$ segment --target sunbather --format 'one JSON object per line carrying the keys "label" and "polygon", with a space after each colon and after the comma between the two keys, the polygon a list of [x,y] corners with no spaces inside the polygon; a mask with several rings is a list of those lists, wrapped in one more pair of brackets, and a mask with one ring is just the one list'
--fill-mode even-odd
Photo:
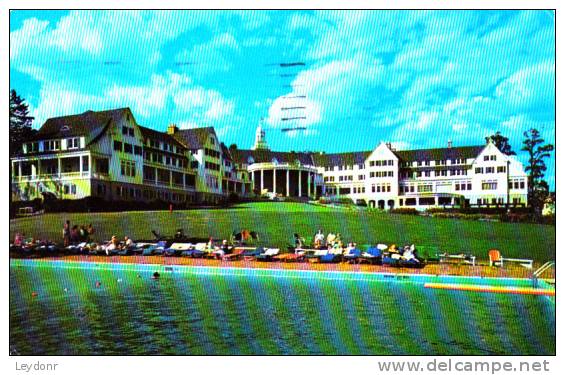
{"label": "sunbather", "polygon": [[223,239],[222,244],[218,250],[214,251],[215,258],[218,259],[222,259],[225,255],[229,253],[229,248],[228,241]]}

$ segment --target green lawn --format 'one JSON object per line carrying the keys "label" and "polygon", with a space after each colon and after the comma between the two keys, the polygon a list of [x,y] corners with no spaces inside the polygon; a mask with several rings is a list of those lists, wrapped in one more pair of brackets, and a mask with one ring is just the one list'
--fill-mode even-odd
{"label": "green lawn", "polygon": [[33,236],[60,241],[63,223],[68,219],[73,224],[94,224],[97,240],[107,240],[114,234],[121,236],[128,235],[134,238],[152,239],[150,230],[154,229],[163,234],[173,234],[177,228],[184,228],[186,234],[202,237],[227,238],[233,230],[246,229],[254,230],[260,233],[262,244],[284,248],[292,242],[292,235],[296,232],[310,239],[318,228],[322,228],[326,234],[330,231],[341,233],[344,240],[360,243],[395,243],[399,244],[414,243],[418,245],[437,246],[443,251],[454,253],[471,252],[481,259],[486,259],[488,248],[499,248],[505,257],[520,257],[531,258],[539,262],[555,259],[555,226],[524,223],[509,223],[483,222],[402,215],[360,210],[331,209],[317,206],[297,203],[268,202],[241,204],[228,209],[202,209],[170,212],[166,211],[107,213],[75,213],[47,214],[40,216],[10,220],[10,239],[17,232],[23,232],[27,237]]}

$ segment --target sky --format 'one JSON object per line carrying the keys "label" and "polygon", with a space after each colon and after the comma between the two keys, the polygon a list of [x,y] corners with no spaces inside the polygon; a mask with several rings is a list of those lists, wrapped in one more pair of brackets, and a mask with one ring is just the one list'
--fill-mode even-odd
{"label": "sky", "polygon": [[[555,145],[555,19],[552,11],[172,11],[19,11],[10,12],[10,84],[29,104],[35,127],[40,127],[47,118],[129,106],[139,124],[163,131],[171,122],[182,128],[213,126],[225,145],[236,143],[240,149],[253,146],[255,128],[262,122],[270,149],[285,151],[316,151],[335,152],[373,150],[381,141],[390,142],[398,149],[445,147],[450,139],[455,146],[483,144],[486,136],[498,131],[510,138],[510,143],[523,163],[528,159],[520,150],[524,131],[536,127],[547,142]],[[546,180],[554,187],[554,156],[547,163]]]}

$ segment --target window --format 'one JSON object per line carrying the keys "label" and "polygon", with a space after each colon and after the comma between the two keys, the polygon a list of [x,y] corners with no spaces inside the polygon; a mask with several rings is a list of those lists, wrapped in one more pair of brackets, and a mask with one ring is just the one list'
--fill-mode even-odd
{"label": "window", "polygon": [[67,149],[78,149],[79,147],[79,138],[71,138],[67,139]]}
{"label": "window", "polygon": [[525,182],[524,181],[520,181],[520,189],[524,189],[525,187]]}
{"label": "window", "polygon": [[133,128],[129,128],[128,131],[129,131],[129,135],[133,137],[134,135],[134,130]]}
{"label": "window", "polygon": [[113,147],[113,149],[116,151],[120,151],[121,153],[122,149],[122,143],[119,141],[114,140]]}
{"label": "window", "polygon": [[504,166],[498,166],[497,169],[497,173],[505,173],[506,171],[506,167]]}
{"label": "window", "polygon": [[126,153],[132,154],[133,152],[133,146],[131,144],[125,143],[123,145],[123,151]]}
{"label": "window", "polygon": [[418,185],[418,192],[432,192],[432,186],[431,184],[428,184],[424,185]]}
{"label": "window", "polygon": [[479,174],[483,173],[483,169],[482,167],[478,167],[476,168],[475,169],[475,174]]}
{"label": "window", "polygon": [[494,173],[494,167],[487,167],[486,166],[485,173],[489,174],[487,173]]}
{"label": "window", "polygon": [[95,159],[95,167],[97,172],[103,174],[108,174],[109,172],[109,160],[107,159]]}
{"label": "window", "polygon": [[131,177],[135,177],[136,173],[135,162],[127,160],[121,160],[121,165],[120,163],[121,169],[121,175]]}
{"label": "window", "polygon": [[496,160],[496,155],[491,155],[490,158],[491,161],[496,161],[497,159]]}
{"label": "window", "polygon": [[431,175],[431,171],[425,171],[424,173],[425,177],[430,177]]}
{"label": "window", "polygon": [[361,175],[363,174],[359,175],[358,176],[358,180],[364,180],[365,179],[365,175]]}
{"label": "window", "polygon": [[82,168],[83,172],[88,172],[89,170],[89,157],[83,157],[82,160]]}
{"label": "window", "polygon": [[455,190],[458,191],[460,190],[460,185],[461,184],[457,183],[455,185]]}
{"label": "window", "polygon": [[212,137],[210,137],[210,143],[213,145],[215,145],[215,139]]}
{"label": "window", "polygon": [[471,182],[467,182],[467,190],[472,190],[472,186]]}
{"label": "window", "polygon": [[44,143],[44,147],[45,151],[52,151],[59,150],[60,148],[60,141],[58,140],[52,140],[48,141],[45,141]]}
{"label": "window", "polygon": [[482,190],[496,190],[497,188],[497,182],[495,181],[483,181],[482,184]]}
{"label": "window", "polygon": [[142,148],[143,147],[135,145],[137,146],[134,146],[134,154],[137,155],[142,155]]}
{"label": "window", "polygon": [[487,155],[484,156],[484,161],[489,161],[490,157]]}
{"label": "window", "polygon": [[37,142],[27,143],[27,153],[38,152],[39,150],[39,143]]}

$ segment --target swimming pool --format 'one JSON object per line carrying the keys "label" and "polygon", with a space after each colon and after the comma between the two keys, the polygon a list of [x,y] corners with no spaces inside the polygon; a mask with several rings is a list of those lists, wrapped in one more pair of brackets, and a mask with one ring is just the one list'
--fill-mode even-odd
{"label": "swimming pool", "polygon": [[[549,355],[555,353],[555,306],[551,298],[540,296],[481,293],[427,289],[422,286],[427,282],[460,283],[532,287],[528,279],[498,279],[421,275],[396,275],[377,273],[177,266],[54,261],[18,260],[10,261],[10,348],[17,354],[354,354],[396,354],[433,355],[496,354]],[[161,273],[158,279],[150,278],[155,271]]]}

